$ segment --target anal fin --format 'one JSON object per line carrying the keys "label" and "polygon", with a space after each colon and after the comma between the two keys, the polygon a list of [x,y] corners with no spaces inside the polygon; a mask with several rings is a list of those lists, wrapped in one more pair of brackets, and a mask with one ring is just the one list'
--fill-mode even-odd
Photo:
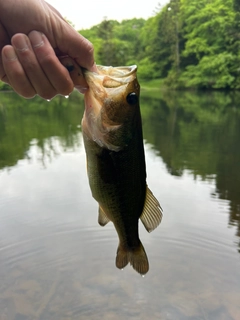
{"label": "anal fin", "polygon": [[101,207],[99,205],[99,212],[98,221],[99,225],[104,226],[110,221],[110,220],[105,213]]}
{"label": "anal fin", "polygon": [[160,223],[162,219],[162,209],[159,202],[158,201],[153,194],[150,189],[146,185],[146,196],[143,211],[140,217],[141,220],[144,226],[148,232],[150,232],[154,230]]}

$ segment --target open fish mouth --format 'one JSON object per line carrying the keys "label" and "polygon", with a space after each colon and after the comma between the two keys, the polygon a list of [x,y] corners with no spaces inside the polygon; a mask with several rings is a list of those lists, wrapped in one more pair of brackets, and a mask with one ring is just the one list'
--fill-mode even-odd
{"label": "open fish mouth", "polygon": [[137,67],[136,65],[128,66],[122,66],[118,67],[106,66],[97,65],[98,73],[94,73],[86,71],[84,73],[85,78],[90,88],[91,87],[95,87],[96,83],[96,82],[101,83],[101,85],[105,88],[116,88],[121,86],[127,84],[132,81],[136,78]]}
{"label": "open fish mouth", "polygon": [[116,78],[120,78],[120,79],[124,77],[124,78],[130,76],[137,71],[137,67],[136,65],[128,66],[113,67],[109,66],[105,66],[97,65],[100,75],[101,74],[107,75]]}

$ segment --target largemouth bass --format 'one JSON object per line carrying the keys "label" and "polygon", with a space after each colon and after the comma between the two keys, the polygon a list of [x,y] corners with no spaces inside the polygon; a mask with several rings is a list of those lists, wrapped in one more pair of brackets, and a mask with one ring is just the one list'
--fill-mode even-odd
{"label": "largemouth bass", "polygon": [[149,233],[158,226],[162,218],[162,208],[146,184],[146,171],[139,100],[140,88],[136,75],[137,66],[123,67],[110,67],[98,66],[98,73],[83,71],[89,88],[85,94],[85,111],[82,122],[82,129],[87,159],[87,169],[89,182],[93,198],[99,203],[99,214],[98,221],[101,226],[105,226],[108,222],[112,221],[118,234],[119,242],[116,259],[116,267],[122,269],[130,262],[134,269],[142,275],[146,274],[149,269],[148,257],[139,238],[138,223],[139,217]]}

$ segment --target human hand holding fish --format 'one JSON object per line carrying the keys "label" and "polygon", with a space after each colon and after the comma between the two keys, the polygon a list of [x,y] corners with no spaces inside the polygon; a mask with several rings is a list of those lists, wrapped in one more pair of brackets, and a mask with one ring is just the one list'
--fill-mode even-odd
{"label": "human hand holding fish", "polygon": [[56,9],[43,0],[0,0],[0,80],[9,84],[20,95],[26,98],[31,98],[37,94],[46,99],[52,99],[56,94],[69,95],[76,85],[80,85],[84,89],[87,85],[82,75],[77,77],[77,83],[73,81],[68,72],[61,62],[61,57],[69,66],[69,62],[73,61],[79,66],[93,71],[97,71],[94,61],[93,50],[92,44],[69,25]]}

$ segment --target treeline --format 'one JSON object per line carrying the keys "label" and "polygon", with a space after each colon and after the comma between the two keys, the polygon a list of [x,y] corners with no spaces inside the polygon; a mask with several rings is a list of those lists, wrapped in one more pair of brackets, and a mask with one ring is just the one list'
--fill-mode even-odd
{"label": "treeline", "polygon": [[[104,65],[125,65],[138,64],[138,75],[141,80],[164,79],[164,85],[173,88],[227,89],[240,89],[240,0],[171,0],[165,7],[156,9],[156,14],[147,20],[141,19],[124,20],[120,22],[113,20],[104,20],[99,24],[87,30],[78,31],[93,43],[95,50],[96,63]],[[7,86],[0,82],[0,89],[7,89]]]}
{"label": "treeline", "polygon": [[172,88],[231,89],[240,89],[240,0],[171,0],[165,7],[159,8],[157,13],[148,20],[140,19],[125,20],[120,23],[113,20],[106,20],[88,30],[78,31],[94,44],[97,64],[110,65],[122,65],[137,64],[139,68],[139,77],[144,80],[159,78],[165,79],[164,84]]}

